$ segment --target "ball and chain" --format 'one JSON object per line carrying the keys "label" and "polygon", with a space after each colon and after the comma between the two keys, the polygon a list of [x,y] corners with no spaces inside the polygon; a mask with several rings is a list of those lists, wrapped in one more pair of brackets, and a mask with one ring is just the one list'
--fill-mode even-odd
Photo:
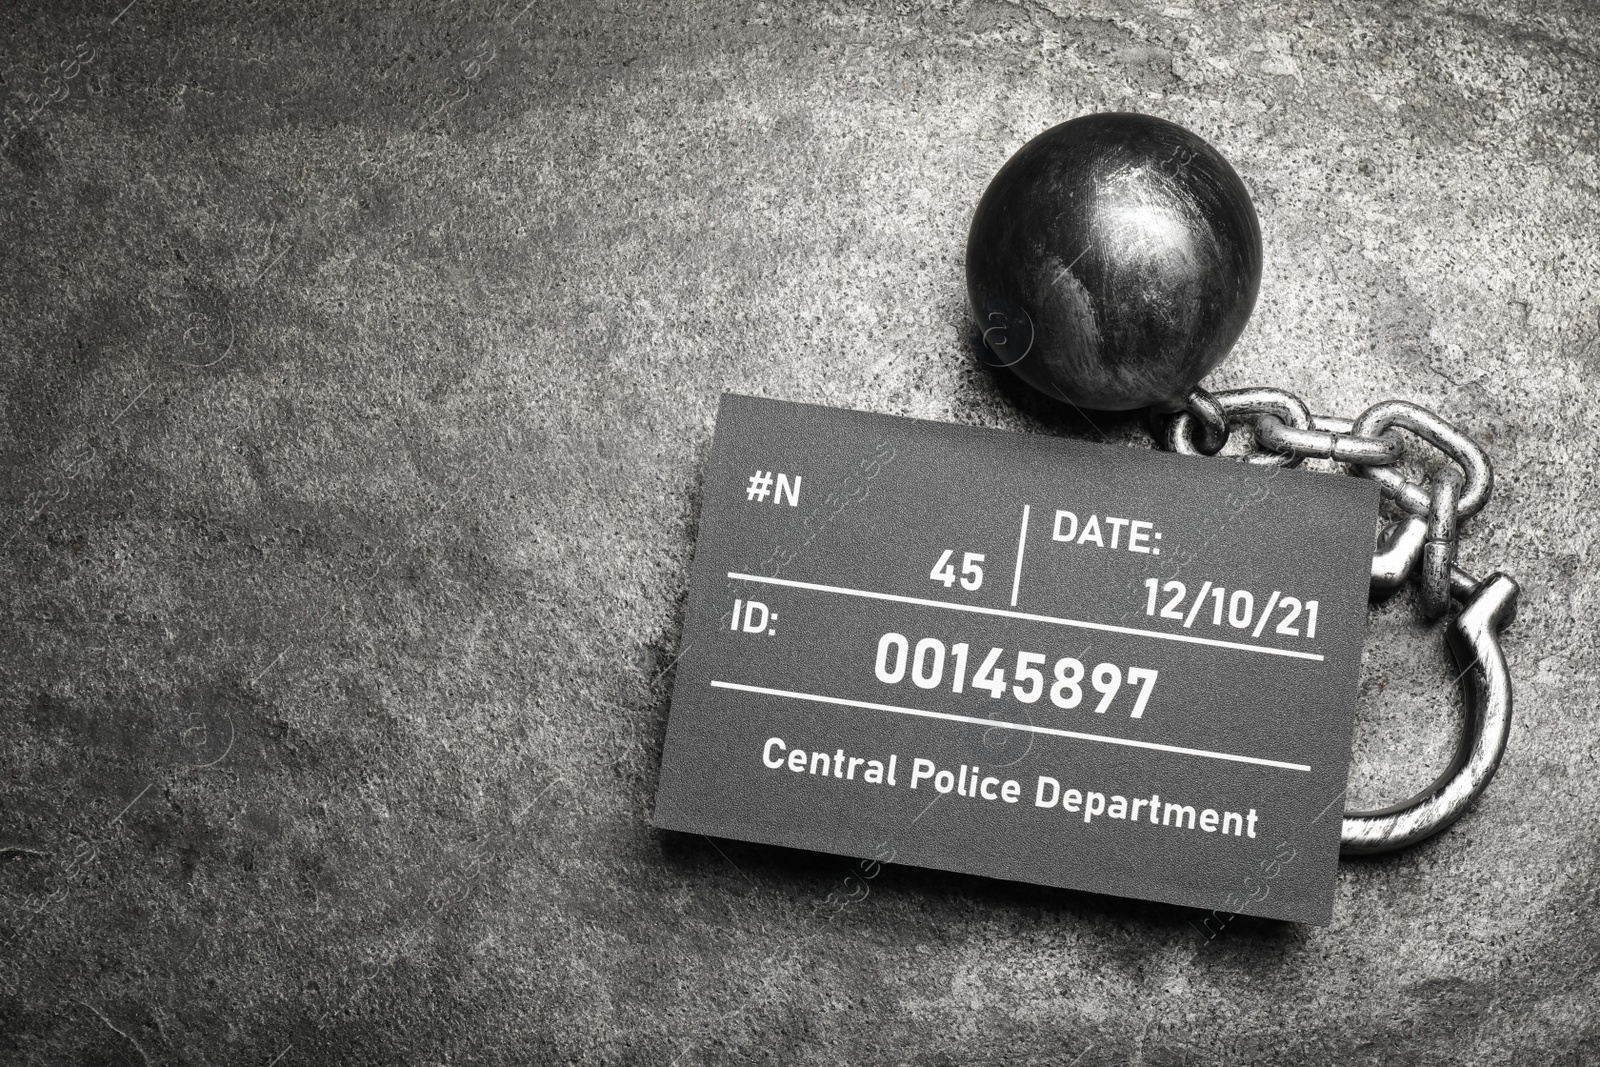
{"label": "ball and chain", "polygon": [[[1401,517],[1376,530],[1371,589],[1382,596],[1415,577],[1419,609],[1429,620],[1449,616],[1445,636],[1459,667],[1468,715],[1453,763],[1432,785],[1404,802],[1376,811],[1346,811],[1341,841],[1345,854],[1384,853],[1419,841],[1451,825],[1485,788],[1497,769],[1508,737],[1512,704],[1510,680],[1497,635],[1515,617],[1519,587],[1501,572],[1479,581],[1457,566],[1458,525],[1485,507],[1493,489],[1492,466],[1484,449],[1467,433],[1427,408],[1401,400],[1380,401],[1352,419],[1313,414],[1301,399],[1282,389],[1254,388],[1209,392],[1198,386],[1237,342],[1254,307],[1263,270],[1260,226],[1245,183],[1211,144],[1173,122],[1138,114],[1097,114],[1056,125],[1021,147],[991,180],[973,216],[966,254],[968,294],[981,335],[980,360],[1075,408],[1110,411],[1149,409],[1158,440],[1176,454],[1217,456],[1239,430],[1252,439],[1240,459],[1251,465],[1293,468],[1314,457],[1345,465],[1351,474],[1375,481]],[[1399,468],[1407,447],[1404,432],[1430,443],[1448,459],[1427,481],[1411,481]]]}

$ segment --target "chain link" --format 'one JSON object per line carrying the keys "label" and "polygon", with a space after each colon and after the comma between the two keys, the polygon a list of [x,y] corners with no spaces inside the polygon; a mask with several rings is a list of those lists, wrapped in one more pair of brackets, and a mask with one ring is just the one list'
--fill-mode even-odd
{"label": "chain link", "polygon": [[[1169,449],[1180,454],[1214,456],[1226,445],[1232,427],[1249,418],[1271,418],[1279,425],[1287,424],[1299,431],[1311,432],[1314,417],[1302,400],[1285,390],[1262,388],[1234,390],[1213,394],[1195,387],[1185,401],[1185,409],[1171,421],[1166,442]],[[1291,467],[1298,466],[1303,457],[1289,453],[1257,449],[1246,454],[1245,461],[1254,465]],[[1198,430],[1199,441],[1191,439]]]}

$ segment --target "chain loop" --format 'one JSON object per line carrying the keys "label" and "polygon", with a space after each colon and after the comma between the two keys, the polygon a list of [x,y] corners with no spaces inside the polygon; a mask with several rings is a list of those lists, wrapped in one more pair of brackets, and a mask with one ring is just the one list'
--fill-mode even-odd
{"label": "chain loop", "polygon": [[[1371,569],[1371,586],[1375,596],[1390,592],[1415,575],[1420,611],[1431,620],[1445,615],[1456,600],[1463,608],[1446,627],[1448,643],[1459,664],[1467,709],[1466,728],[1452,766],[1432,786],[1408,800],[1380,811],[1345,812],[1340,849],[1347,855],[1388,852],[1427,838],[1453,823],[1484,789],[1496,771],[1508,737],[1512,703],[1510,681],[1497,633],[1515,617],[1520,588],[1500,572],[1480,582],[1456,565],[1459,522],[1483,509],[1493,490],[1493,472],[1488,456],[1476,441],[1428,408],[1395,399],[1374,404],[1354,420],[1312,415],[1300,399],[1280,389],[1246,389],[1209,393],[1196,387],[1167,426],[1163,442],[1173,453],[1214,456],[1226,443],[1234,427],[1250,424],[1255,446],[1239,458],[1250,464],[1293,467],[1310,457],[1347,464],[1351,474],[1377,481],[1384,495],[1409,515],[1379,529]],[[1451,460],[1425,483],[1412,481],[1394,467],[1406,451],[1401,428],[1431,443]]]}
{"label": "chain loop", "polygon": [[[1397,462],[1404,453],[1404,441],[1391,431],[1372,437],[1351,433],[1345,421],[1314,417],[1309,430],[1288,426],[1274,416],[1264,413],[1255,421],[1255,435],[1258,446],[1276,452],[1301,458],[1331,459],[1337,462],[1373,466],[1385,466]],[[1342,423],[1345,429],[1332,429]]]}
{"label": "chain loop", "polygon": [[1464,479],[1460,471],[1451,466],[1438,471],[1433,478],[1430,513],[1427,523],[1427,539],[1422,548],[1419,578],[1419,602],[1423,614],[1431,619],[1444,615],[1451,604],[1451,569],[1455,561],[1458,512]]}
{"label": "chain loop", "polygon": [[[1437,447],[1459,465],[1465,476],[1465,484],[1459,504],[1460,518],[1466,518],[1475,514],[1487,503],[1493,488],[1492,468],[1488,457],[1475,441],[1429,409],[1405,401],[1391,400],[1373,405],[1354,421],[1353,432],[1370,438],[1397,426],[1408,430]],[[1353,472],[1378,482],[1384,493],[1407,511],[1422,516],[1430,514],[1432,494],[1426,486],[1406,480],[1400,472],[1380,467],[1362,467]]]}
{"label": "chain loop", "polygon": [[[1267,417],[1300,431],[1312,431],[1313,417],[1308,407],[1296,396],[1283,390],[1270,388],[1253,388],[1223,391],[1213,394],[1197,388],[1192,390],[1184,411],[1175,416],[1168,428],[1167,448],[1175,453],[1189,455],[1215,455],[1228,440],[1232,426]],[[1259,466],[1296,467],[1304,457],[1277,450],[1264,450],[1258,438],[1257,446],[1242,457],[1245,462]],[[1212,417],[1221,419],[1217,448],[1209,450]],[[1193,440],[1197,428],[1203,434],[1200,441]]]}
{"label": "chain loop", "polygon": [[[1199,425],[1200,441],[1192,445],[1190,454],[1214,456],[1226,445],[1229,435],[1226,411],[1216,396],[1196,386],[1185,399],[1183,412],[1179,414],[1178,419],[1183,419],[1186,431],[1191,420]],[[1183,440],[1189,441],[1186,433]],[[1175,418],[1174,425],[1179,423]]]}

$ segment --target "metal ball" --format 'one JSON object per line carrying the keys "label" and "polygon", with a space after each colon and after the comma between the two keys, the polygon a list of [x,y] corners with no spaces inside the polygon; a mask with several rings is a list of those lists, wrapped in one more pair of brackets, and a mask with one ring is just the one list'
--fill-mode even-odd
{"label": "metal ball", "polygon": [[1039,391],[1084,408],[1117,411],[1152,406],[1171,410],[1220,362],[1241,334],[1258,295],[1262,263],[1259,223],[1245,186],[1224,158],[1201,138],[1171,122],[1139,114],[1106,112],[1056,125],[1027,143],[1008,160],[989,184],[977,208],[969,234],[966,261],[969,296],[983,336],[984,362],[1009,369]]}

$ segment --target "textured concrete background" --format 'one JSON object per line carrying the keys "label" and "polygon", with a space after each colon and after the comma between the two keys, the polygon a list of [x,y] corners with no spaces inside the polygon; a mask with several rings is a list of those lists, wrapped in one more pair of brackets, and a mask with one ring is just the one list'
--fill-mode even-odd
{"label": "textured concrete background", "polygon": [[[1595,533],[1600,353],[1599,11],[1571,2],[1379,5],[1041,0],[920,5],[591,3],[326,5],[11,1],[0,12],[8,122],[0,171],[0,1063],[914,1062],[919,1063],[1592,1063],[1600,1061]],[[1497,497],[1464,531],[1465,565],[1518,576],[1526,596],[1507,643],[1519,704],[1506,764],[1478,808],[1446,835],[1395,858],[1342,864],[1334,924],[1326,930],[1239,920],[1208,942],[1181,910],[896,868],[861,884],[850,861],[659,834],[648,827],[704,454],[720,390],[1148,445],[1134,420],[1070,421],[975,366],[960,269],[966,223],[987,177],[1026,139],[1056,121],[1100,109],[1139,109],[1190,125],[1229,156],[1259,201],[1268,261],[1256,318],[1212,385],[1280,384],[1339,414],[1392,395],[1429,404],[1483,438],[1499,468]],[[1352,770],[1356,800],[1399,799],[1444,764],[1458,717],[1440,637],[1403,596],[1375,610]]]}

